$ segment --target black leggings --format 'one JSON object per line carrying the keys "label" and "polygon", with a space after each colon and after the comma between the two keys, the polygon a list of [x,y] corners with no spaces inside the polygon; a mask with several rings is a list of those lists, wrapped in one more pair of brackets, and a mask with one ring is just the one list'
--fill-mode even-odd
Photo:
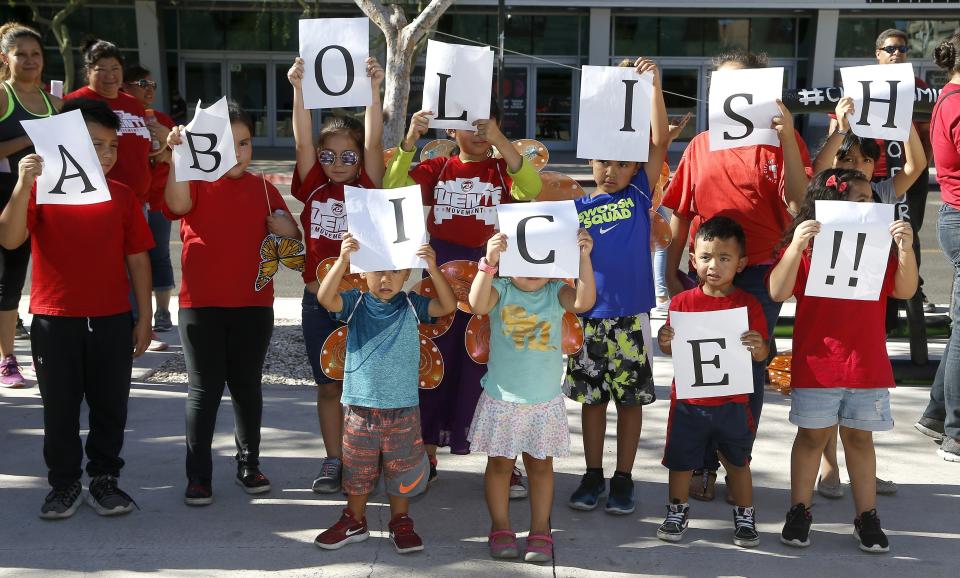
{"label": "black leggings", "polygon": [[205,308],[187,308],[179,310],[179,329],[183,346],[188,376],[188,396],[186,404],[186,472],[188,479],[198,478],[208,480],[212,477],[211,447],[215,429],[217,414],[225,385],[229,388],[235,415],[235,441],[237,449],[236,459],[241,465],[258,466],[262,409],[262,371],[273,328],[273,309],[265,307],[226,308],[209,307]]}
{"label": "black leggings", "polygon": [[[0,311],[12,311],[18,309],[20,299],[25,282],[31,251],[31,243],[28,238],[24,243],[15,249],[11,250],[0,247]],[[0,179],[0,208],[1,212],[9,201],[12,188],[5,188],[6,183],[4,179]]]}
{"label": "black leggings", "polygon": [[81,478],[84,449],[80,436],[81,404],[85,398],[89,409],[89,432],[86,439],[87,473],[92,477],[106,474],[118,476],[124,464],[120,454],[123,445],[131,378],[133,345],[132,334],[133,323],[130,312],[113,316],[84,318],[37,315],[33,317],[30,333],[34,366],[43,403],[44,429],[43,451],[50,485],[55,488],[66,488]]}

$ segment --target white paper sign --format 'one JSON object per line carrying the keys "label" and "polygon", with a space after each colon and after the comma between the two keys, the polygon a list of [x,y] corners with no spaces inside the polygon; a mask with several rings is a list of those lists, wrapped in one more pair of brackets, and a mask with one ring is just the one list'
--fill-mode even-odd
{"label": "white paper sign", "polygon": [[711,151],[751,145],[764,145],[780,146],[777,132],[771,128],[772,119],[780,114],[775,100],[781,98],[784,68],[765,68],[763,69],[721,70],[712,73],[710,81],[709,104],[709,134]]}
{"label": "white paper sign", "polygon": [[351,272],[361,272],[395,270],[426,267],[425,262],[416,256],[416,252],[426,240],[426,230],[420,185],[412,185],[406,187],[391,189],[367,189],[349,186],[344,187],[348,232],[359,242],[359,250],[350,256]]}
{"label": "white paper sign", "polygon": [[472,122],[490,118],[490,106],[493,84],[493,53],[489,47],[460,45],[428,40],[423,91],[422,109],[435,112],[429,122],[429,128],[476,130]]}
{"label": "white paper sign", "polygon": [[678,399],[704,398],[753,393],[754,389],[751,354],[741,343],[741,335],[749,330],[748,312],[746,307],[706,312],[670,312],[670,323],[675,332],[672,342],[672,354],[674,370],[676,395]]}
{"label": "white paper sign", "polygon": [[891,204],[817,200],[815,204],[816,219],[821,223],[821,231],[815,236],[810,270],[804,295],[856,300],[875,301],[879,299],[889,259],[892,238],[888,228],[894,219],[895,206]]}
{"label": "white paper sign", "polygon": [[577,242],[579,223],[574,201],[550,201],[503,204],[496,207],[500,231],[508,236],[508,249],[501,255],[499,266],[501,275],[556,278],[579,278],[579,249]]}
{"label": "white paper sign", "polygon": [[602,66],[583,66],[581,74],[580,105],[578,127],[577,158],[646,162],[648,158],[650,135],[650,120],[652,112],[653,76],[651,71],[639,76],[633,68]]}
{"label": "white paper sign", "polygon": [[63,98],[63,81],[57,80],[50,80],[50,94],[59,98]]}
{"label": "white paper sign", "polygon": [[202,109],[198,102],[193,120],[187,125],[182,135],[183,143],[173,148],[172,155],[177,182],[196,180],[213,182],[217,180],[237,164],[232,130],[228,110],[227,99],[224,97],[206,109]]}
{"label": "white paper sign", "polygon": [[845,95],[851,97],[854,102],[854,113],[849,117],[851,129],[856,136],[898,141],[908,141],[912,121],[915,96],[915,77],[912,63],[899,64],[873,65],[840,68],[840,73]]}
{"label": "white paper sign", "polygon": [[36,152],[43,160],[43,170],[36,184],[36,204],[87,205],[109,201],[111,197],[97,154],[81,112],[75,109],[69,112],[35,120],[20,121],[33,144]]}
{"label": "white paper sign", "polygon": [[369,55],[369,19],[362,18],[349,18],[303,19],[299,21],[299,52],[304,61],[304,75],[302,80],[304,107],[308,109],[363,106],[370,105],[372,100],[371,82],[366,72],[366,59]]}

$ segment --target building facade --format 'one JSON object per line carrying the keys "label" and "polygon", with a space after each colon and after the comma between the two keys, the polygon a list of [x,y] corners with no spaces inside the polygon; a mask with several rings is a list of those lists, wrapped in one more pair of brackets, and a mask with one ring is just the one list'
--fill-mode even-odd
{"label": "building facade", "polygon": [[[639,0],[506,0],[503,130],[511,137],[534,137],[556,150],[575,148],[580,65],[587,64],[609,65],[640,55],[656,57],[661,67],[669,114],[693,113],[693,119],[674,146],[682,148],[693,135],[706,128],[707,85],[714,55],[734,47],[766,52],[773,66],[784,67],[786,87],[835,85],[840,67],[873,63],[876,34],[889,27],[905,30],[910,38],[910,56],[919,76],[938,87],[944,80],[932,62],[932,48],[960,25],[960,4],[955,0],[923,2],[879,0],[690,0],[680,3]],[[162,108],[190,115],[198,102],[211,103],[226,93],[250,110],[256,121],[256,144],[281,148],[292,145],[291,113],[292,93],[285,74],[297,51],[297,21],[303,10],[294,0],[119,0],[88,2],[68,18],[72,43],[78,48],[87,34],[115,41],[131,62],[139,62],[155,72]],[[441,41],[498,45],[496,0],[458,0],[439,21],[434,38]],[[308,2],[321,7],[323,17],[363,16],[352,2]],[[49,32],[46,79],[63,78],[63,64]],[[31,21],[31,12],[18,2],[0,7],[0,18]],[[413,95],[419,94],[423,71],[422,55],[413,75]],[[64,3],[38,1],[42,16],[49,17]],[[383,51],[382,35],[371,25],[371,45],[374,53]],[[809,132],[826,121],[819,119],[804,119]],[[409,113],[419,107],[419,98],[413,96]]]}

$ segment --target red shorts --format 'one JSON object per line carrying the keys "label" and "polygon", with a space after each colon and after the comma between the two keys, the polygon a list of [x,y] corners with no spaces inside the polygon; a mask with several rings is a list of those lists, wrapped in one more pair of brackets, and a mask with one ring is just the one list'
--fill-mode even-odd
{"label": "red shorts", "polygon": [[348,405],[345,412],[343,435],[343,490],[349,495],[366,495],[371,493],[375,487],[382,469],[387,493],[399,497],[413,497],[425,491],[429,476],[429,462],[422,443],[419,407],[392,409],[379,409]]}

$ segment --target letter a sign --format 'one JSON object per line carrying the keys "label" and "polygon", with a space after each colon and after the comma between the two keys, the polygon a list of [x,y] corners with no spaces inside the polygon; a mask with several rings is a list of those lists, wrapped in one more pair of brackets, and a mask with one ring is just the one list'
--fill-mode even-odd
{"label": "letter a sign", "polygon": [[302,81],[304,107],[308,109],[366,106],[372,103],[371,83],[366,71],[366,60],[369,54],[369,19],[363,17],[355,18],[304,19],[299,21],[299,51],[304,63],[304,75]]}
{"label": "letter a sign", "polygon": [[226,96],[213,105],[203,110],[198,102],[194,118],[186,127],[182,135],[184,142],[173,149],[173,160],[176,179],[179,182],[196,180],[213,182],[218,179],[237,164],[236,155]]}
{"label": "letter a sign", "polygon": [[675,332],[672,344],[672,351],[677,399],[704,398],[753,393],[754,388],[750,353],[741,343],[741,336],[749,328],[747,307],[707,312],[690,312],[670,311],[669,321]]}
{"label": "letter a sign", "polygon": [[[36,204],[84,205],[100,203],[111,199],[102,168],[80,111],[75,110],[66,113],[35,120],[22,121],[22,125],[33,143],[37,154],[41,156],[44,162],[43,171],[36,184]],[[11,167],[15,172],[17,167]]]}
{"label": "letter a sign", "polygon": [[598,66],[582,66],[577,149],[577,158],[647,162],[649,150],[651,108],[652,104],[653,74],[649,72],[639,76],[633,68]]}

